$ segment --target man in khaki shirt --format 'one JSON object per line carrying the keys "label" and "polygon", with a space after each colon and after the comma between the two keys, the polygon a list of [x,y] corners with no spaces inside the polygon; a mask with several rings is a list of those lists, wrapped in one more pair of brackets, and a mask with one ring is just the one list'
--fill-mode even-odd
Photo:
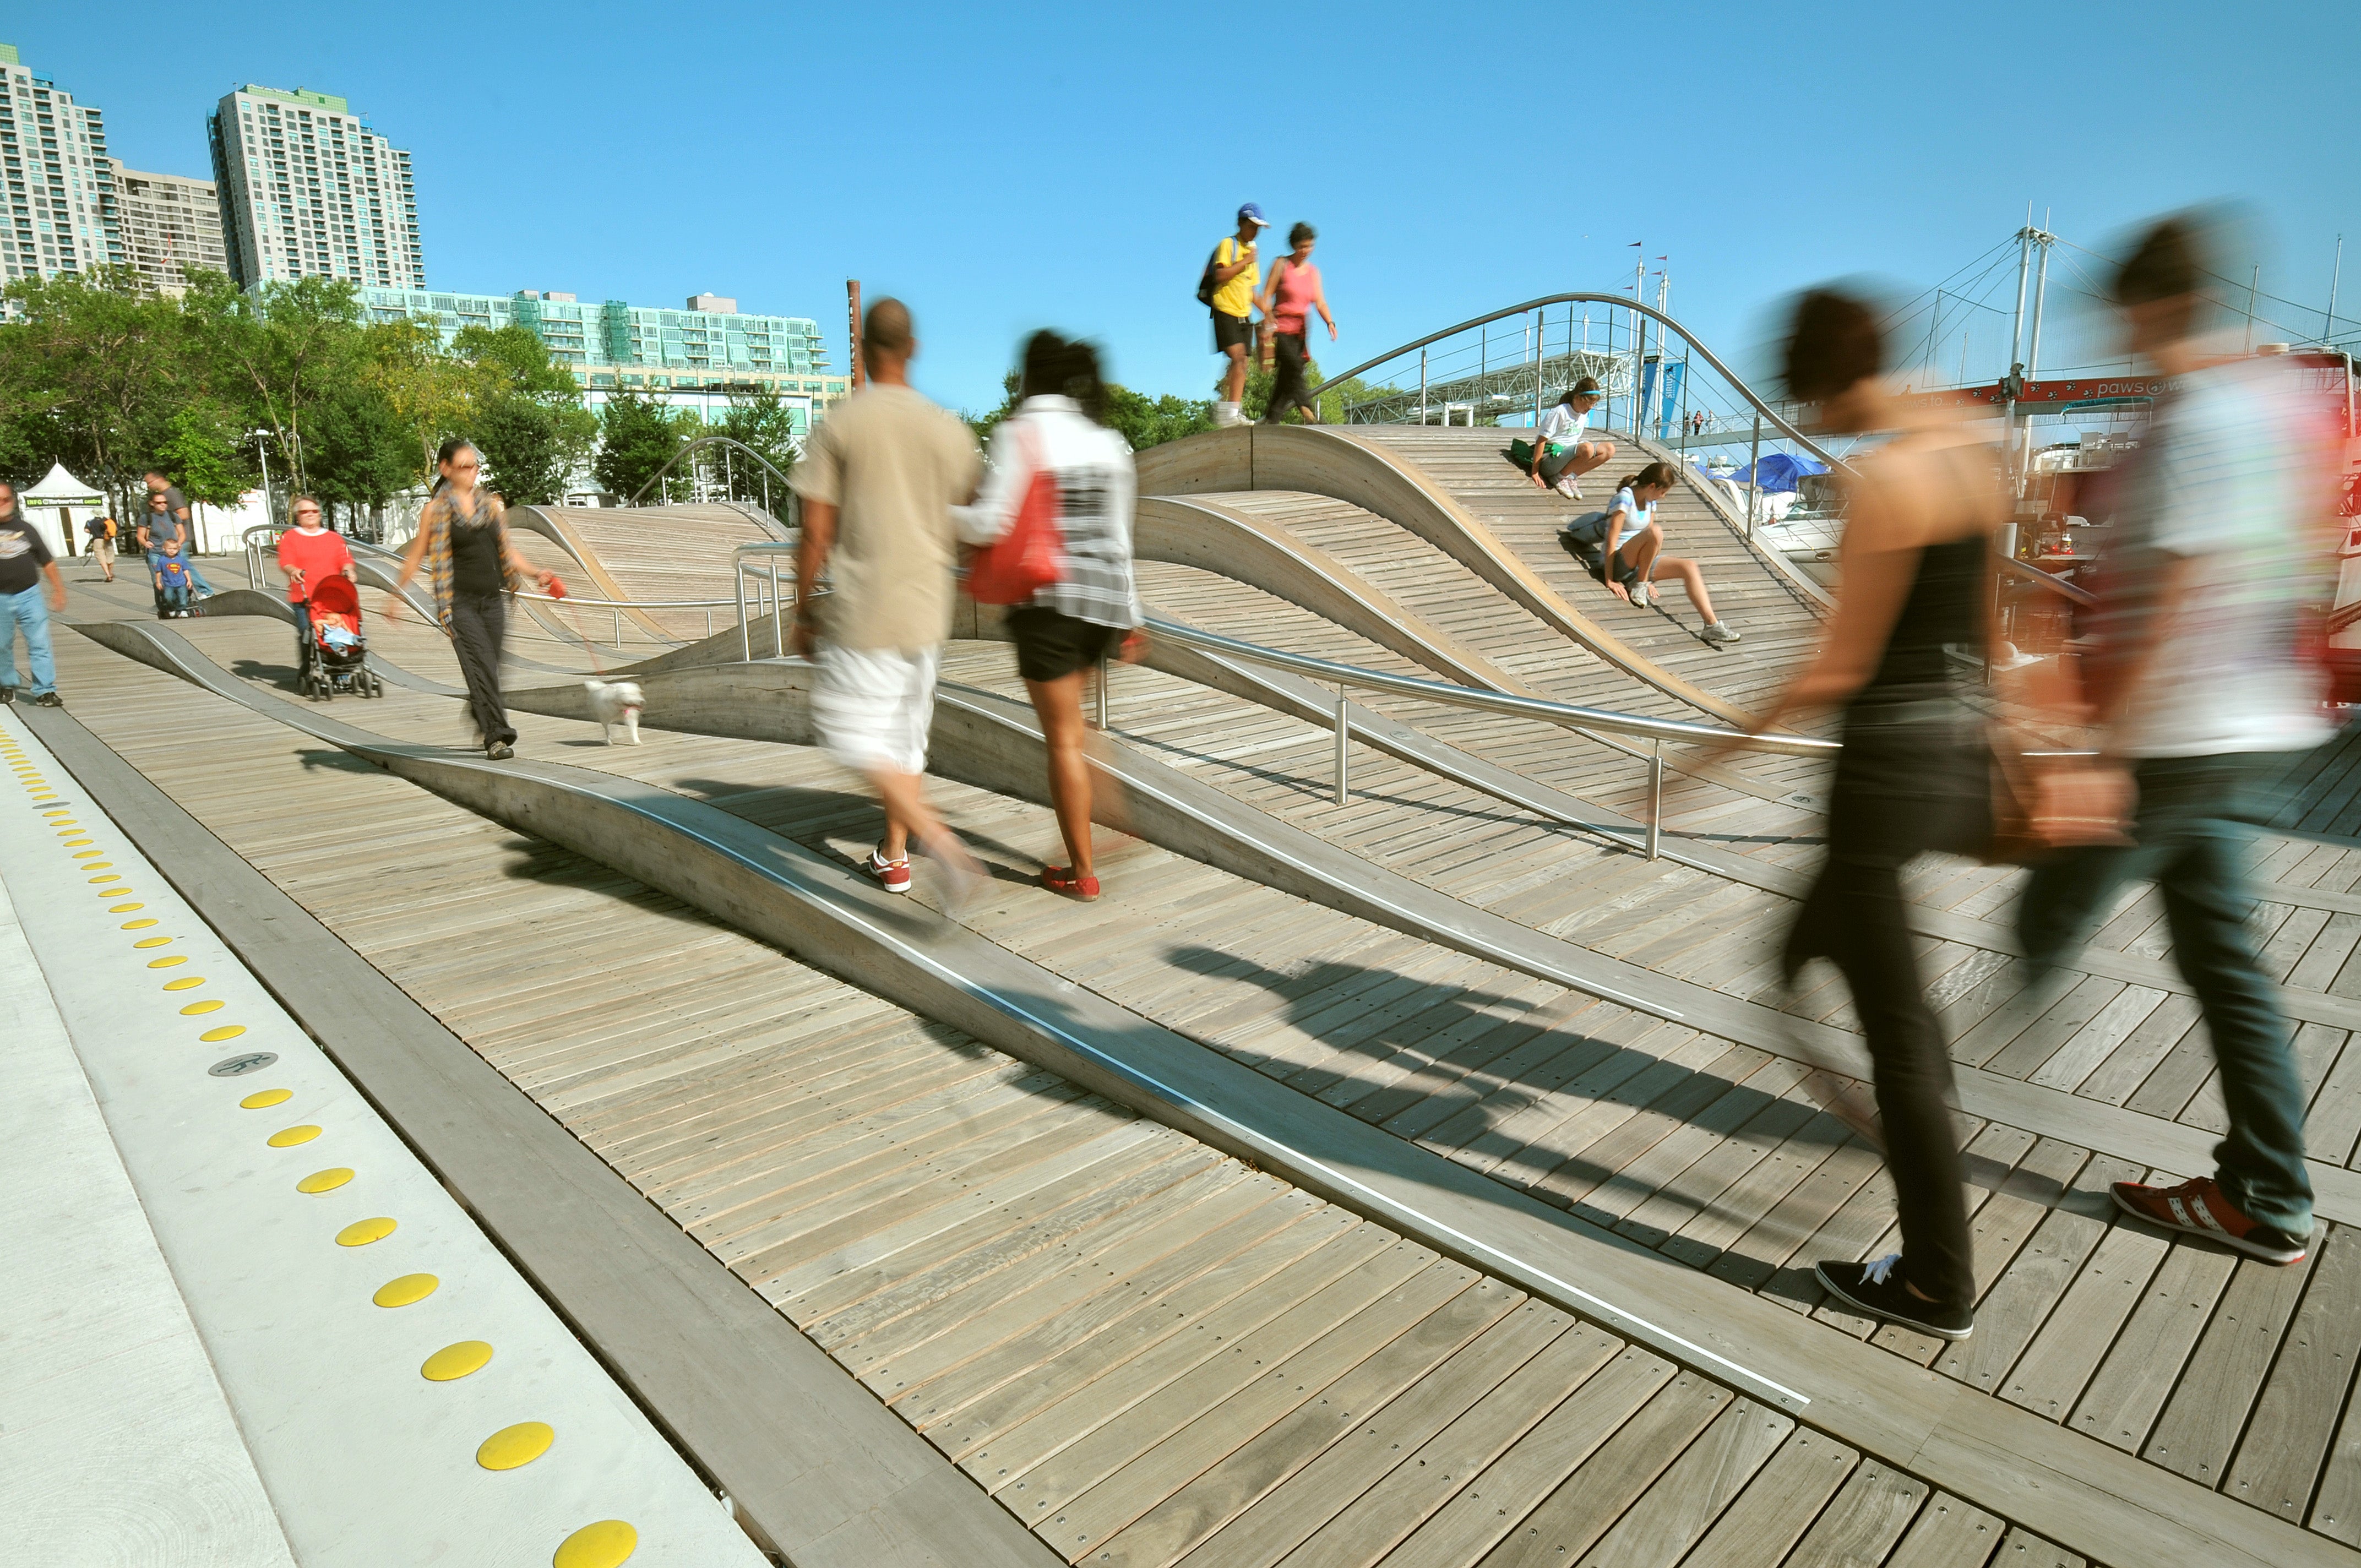
{"label": "man in khaki shirt", "polygon": [[[898,300],[880,298],[865,313],[862,340],[864,387],[831,409],[794,470],[791,484],[803,503],[792,651],[818,663],[812,710],[822,745],[837,761],[866,775],[879,793],[886,816],[884,836],[862,868],[890,893],[909,891],[907,841],[912,833],[956,878],[979,874],[959,842],[928,805],[921,785],[938,672],[953,610],[956,539],[950,509],[972,499],[982,477],[981,454],[966,424],[909,387],[908,363],[917,350],[909,313]],[[805,605],[825,568],[832,577],[824,637],[817,638]]]}

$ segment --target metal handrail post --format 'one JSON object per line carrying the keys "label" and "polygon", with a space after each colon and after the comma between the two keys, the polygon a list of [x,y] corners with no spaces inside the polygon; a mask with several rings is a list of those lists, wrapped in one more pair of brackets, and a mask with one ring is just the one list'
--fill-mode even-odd
{"label": "metal handrail post", "polygon": [[769,569],[774,630],[774,656],[785,657],[787,650],[784,635],[784,624],[777,566],[774,558]]}
{"label": "metal handrail post", "polygon": [[620,650],[620,609],[610,609],[610,644]]}
{"label": "metal handrail post", "polygon": [[1663,803],[1664,761],[1662,751],[1662,740],[1657,740],[1651,760],[1651,808],[1647,839],[1647,856],[1652,861],[1659,858]]}
{"label": "metal handrail post", "polygon": [[1097,662],[1097,727],[1103,733],[1110,729],[1109,663],[1103,653]]}
{"label": "metal handrail post", "polygon": [[1422,347],[1420,351],[1420,422],[1422,427],[1427,422],[1428,406],[1428,351]]}
{"label": "metal handrail post", "polygon": [[1763,421],[1759,409],[1755,415],[1750,461],[1746,528],[1746,537],[1751,541],[1753,536],[1755,523],[1756,501],[1761,493],[1759,480],[1759,464]]}
{"label": "metal handrail post", "polygon": [[750,627],[745,598],[745,565],[742,559],[733,559],[733,584],[735,594],[737,614],[741,634],[741,662],[752,662]]}
{"label": "metal handrail post", "polygon": [[1346,804],[1349,798],[1348,757],[1349,729],[1347,686],[1340,681],[1337,687],[1334,738],[1334,803],[1340,806]]}

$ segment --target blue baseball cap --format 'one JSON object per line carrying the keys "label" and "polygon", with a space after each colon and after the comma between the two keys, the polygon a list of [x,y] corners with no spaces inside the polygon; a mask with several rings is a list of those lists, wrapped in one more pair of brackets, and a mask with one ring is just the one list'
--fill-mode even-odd
{"label": "blue baseball cap", "polygon": [[1269,223],[1264,216],[1257,203],[1248,203],[1241,206],[1237,214],[1238,222],[1251,222],[1258,226],[1269,226]]}

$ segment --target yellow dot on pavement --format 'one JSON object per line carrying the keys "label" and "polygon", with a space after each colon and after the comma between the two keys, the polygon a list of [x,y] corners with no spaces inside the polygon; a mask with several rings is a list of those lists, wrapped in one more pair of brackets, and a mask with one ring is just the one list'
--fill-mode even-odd
{"label": "yellow dot on pavement", "polygon": [[179,991],[193,988],[206,982],[203,977],[181,977],[166,982],[163,988],[168,991]]}
{"label": "yellow dot on pavement", "polygon": [[222,1008],[225,1004],[221,1000],[209,999],[191,1003],[179,1010],[184,1015],[196,1015],[209,1014]]}
{"label": "yellow dot on pavement", "polygon": [[297,1187],[299,1191],[307,1194],[319,1194],[339,1188],[352,1180],[356,1173],[350,1168],[333,1168],[313,1173],[299,1181]]}
{"label": "yellow dot on pavement", "polygon": [[397,1227],[397,1222],[389,1217],[377,1217],[357,1222],[338,1232],[334,1240],[341,1246],[355,1247],[368,1245],[391,1234]]}
{"label": "yellow dot on pavement", "polygon": [[155,917],[143,917],[124,923],[120,928],[126,930],[135,930],[151,927],[159,923]]}
{"label": "yellow dot on pavement", "polygon": [[[92,861],[79,868],[87,871],[98,871],[112,870],[113,863],[101,860]],[[93,881],[118,881],[122,879],[118,876],[112,878],[93,878]]]}
{"label": "yellow dot on pavement", "polygon": [[168,945],[174,939],[169,937],[157,936],[139,939],[134,942],[134,948],[143,949]]}
{"label": "yellow dot on pavement", "polygon": [[275,1148],[291,1147],[310,1142],[321,1135],[322,1130],[318,1125],[300,1124],[280,1130],[267,1140],[269,1146]]}
{"label": "yellow dot on pavement", "polygon": [[422,1376],[431,1381],[451,1381],[468,1376],[489,1363],[493,1354],[493,1346],[482,1341],[467,1341],[449,1345],[429,1356],[421,1368]]}
{"label": "yellow dot on pavement", "polygon": [[147,966],[151,969],[158,969],[172,967],[188,961],[185,955],[172,955],[149,960]]}
{"label": "yellow dot on pavement", "polygon": [[430,1274],[420,1273],[400,1277],[381,1287],[371,1298],[374,1304],[383,1308],[396,1308],[415,1303],[432,1294],[439,1285],[437,1277]]}
{"label": "yellow dot on pavement", "polygon": [[244,1025],[228,1025],[206,1031],[199,1037],[203,1043],[216,1043],[236,1037],[247,1032]]}
{"label": "yellow dot on pavement", "polygon": [[112,906],[108,913],[120,914],[134,912],[145,908],[145,904],[136,902]]}
{"label": "yellow dot on pavement", "polygon": [[282,1103],[292,1097],[291,1091],[282,1088],[274,1088],[255,1092],[241,1099],[238,1102],[240,1108],[248,1110],[265,1108]]}
{"label": "yellow dot on pavement", "polygon": [[113,887],[96,890],[99,896],[113,897],[121,897],[127,896],[133,891],[126,887]]}
{"label": "yellow dot on pavement", "polygon": [[485,1469],[496,1471],[512,1470],[533,1461],[546,1452],[554,1441],[554,1429],[541,1421],[525,1421],[502,1429],[485,1440],[477,1452],[477,1462]]}
{"label": "yellow dot on pavement", "polygon": [[552,1568],[619,1568],[634,1553],[638,1539],[636,1530],[624,1520],[608,1519],[588,1525],[569,1535],[557,1550],[552,1560]]}
{"label": "yellow dot on pavement", "polygon": [[[107,851],[94,848],[76,849],[71,858],[78,860],[95,860]],[[72,848],[76,840],[66,840],[66,847]],[[87,845],[88,840],[79,841]]]}

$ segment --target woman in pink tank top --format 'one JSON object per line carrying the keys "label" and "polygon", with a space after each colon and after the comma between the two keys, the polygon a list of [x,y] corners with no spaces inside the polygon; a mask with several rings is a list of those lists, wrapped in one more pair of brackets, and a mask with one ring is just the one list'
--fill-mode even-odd
{"label": "woman in pink tank top", "polygon": [[1321,275],[1310,260],[1317,233],[1309,223],[1297,223],[1290,231],[1290,254],[1276,263],[1259,304],[1272,328],[1267,338],[1266,368],[1276,358],[1278,373],[1263,422],[1280,423],[1290,408],[1301,408],[1309,422],[1320,422],[1317,406],[1308,394],[1305,378],[1308,313],[1316,310],[1334,342],[1337,329],[1325,302]]}

